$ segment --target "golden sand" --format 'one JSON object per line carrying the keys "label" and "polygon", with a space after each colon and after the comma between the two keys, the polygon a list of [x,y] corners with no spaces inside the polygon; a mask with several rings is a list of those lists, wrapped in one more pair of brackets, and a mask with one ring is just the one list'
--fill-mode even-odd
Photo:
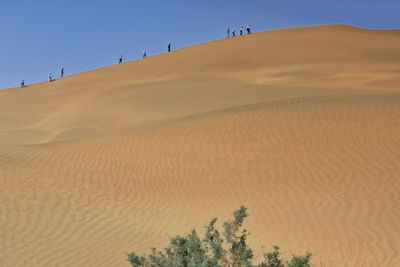
{"label": "golden sand", "polygon": [[248,206],[250,216],[245,226],[252,233],[249,240],[259,259],[264,246],[280,245],[287,256],[308,250],[313,252],[315,266],[394,266],[400,266],[400,30],[376,31],[341,25],[332,25],[270,31],[211,42],[140,60],[69,76],[51,83],[43,83],[0,91],[0,267],[52,266],[129,266],[124,252],[147,252],[150,247],[161,248],[168,243],[168,237],[196,228],[200,230],[215,215],[224,221],[240,205]]}

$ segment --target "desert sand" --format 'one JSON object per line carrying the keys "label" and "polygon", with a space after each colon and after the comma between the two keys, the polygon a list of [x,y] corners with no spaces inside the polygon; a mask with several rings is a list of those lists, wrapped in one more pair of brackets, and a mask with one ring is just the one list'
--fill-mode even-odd
{"label": "desert sand", "polygon": [[168,237],[186,232],[193,228],[200,230],[214,216],[224,221],[239,205],[246,205],[250,214],[245,226],[251,233],[249,240],[259,260],[262,251],[277,243],[288,257],[293,253],[312,251],[315,266],[400,266],[400,30],[369,30],[343,25],[328,25],[268,31],[196,45],[169,53],[77,74],[49,83],[39,83],[23,88],[0,89],[0,267],[52,266],[129,266],[125,253],[133,251],[143,253],[154,247],[161,248],[168,243]]}

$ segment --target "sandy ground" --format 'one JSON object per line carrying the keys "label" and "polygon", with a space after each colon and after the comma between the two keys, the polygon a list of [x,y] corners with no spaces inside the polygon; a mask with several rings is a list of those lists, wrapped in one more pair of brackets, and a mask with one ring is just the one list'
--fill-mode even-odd
{"label": "sandy ground", "polygon": [[22,88],[0,90],[0,267],[48,266],[129,266],[124,253],[133,251],[145,252],[152,247],[161,247],[168,243],[168,237],[195,228],[200,230],[214,216],[224,220],[240,205],[248,206],[250,216],[245,226],[251,231],[250,241],[259,260],[262,251],[275,244],[280,245],[287,256],[308,250],[313,252],[315,266],[400,266],[400,30],[374,31],[342,25],[333,25],[271,31],[206,43],[165,54],[70,76],[51,83],[41,83]]}

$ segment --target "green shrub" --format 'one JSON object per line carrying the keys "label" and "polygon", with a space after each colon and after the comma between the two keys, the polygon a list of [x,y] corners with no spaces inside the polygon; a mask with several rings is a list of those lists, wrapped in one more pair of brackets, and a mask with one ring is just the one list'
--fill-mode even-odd
{"label": "green shrub", "polygon": [[267,252],[264,256],[264,261],[257,265],[252,265],[253,253],[246,242],[248,235],[247,229],[242,229],[243,223],[248,214],[246,208],[243,206],[233,213],[233,219],[226,222],[222,225],[224,230],[222,236],[215,226],[217,218],[212,219],[209,224],[205,227],[205,233],[203,239],[200,238],[195,230],[186,235],[170,238],[170,245],[162,251],[158,251],[153,248],[150,254],[140,256],[133,252],[127,255],[129,263],[134,267],[256,267],[311,267],[310,261],[312,254],[308,253],[303,256],[294,256],[289,260],[282,259],[279,247],[274,246],[272,252]]}

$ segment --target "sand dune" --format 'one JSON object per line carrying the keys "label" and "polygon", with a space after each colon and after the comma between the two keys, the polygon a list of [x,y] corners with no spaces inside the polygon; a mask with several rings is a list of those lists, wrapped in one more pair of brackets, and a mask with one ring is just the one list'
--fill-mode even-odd
{"label": "sand dune", "polygon": [[246,205],[251,213],[246,227],[251,231],[250,241],[255,248],[279,244],[288,255],[308,250],[315,253],[314,264],[321,266],[400,266],[400,116],[400,30],[380,31],[362,29],[344,25],[332,25],[270,31],[207,43],[149,58],[69,76],[51,83],[40,83],[24,88],[13,88],[0,91],[0,261],[0,266],[129,266],[123,253],[132,251],[145,252],[151,247],[161,247],[168,242],[168,237],[194,228],[201,229],[210,218],[217,216],[223,221],[239,205]]}

